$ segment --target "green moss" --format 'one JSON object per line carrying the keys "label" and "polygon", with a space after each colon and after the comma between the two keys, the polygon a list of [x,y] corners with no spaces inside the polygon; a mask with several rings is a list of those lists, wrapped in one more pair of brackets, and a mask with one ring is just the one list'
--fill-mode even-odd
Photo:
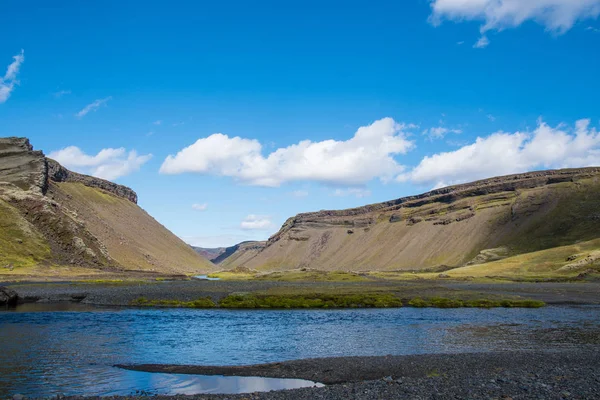
{"label": "green moss", "polygon": [[508,308],[537,308],[544,307],[545,303],[540,301],[525,299],[524,300],[518,299],[493,300],[489,299],[483,299],[465,300],[434,297],[429,299],[415,298],[409,301],[408,305],[412,307],[425,308],[425,307],[442,308],[461,308],[465,307],[470,308],[497,308],[501,307]]}
{"label": "green moss", "polygon": [[195,300],[187,302],[183,301],[175,300],[149,300],[144,297],[141,297],[132,301],[131,305],[139,306],[152,307],[164,307],[187,308],[212,308],[216,307],[216,303],[209,297],[205,297]]}
{"label": "green moss", "polygon": [[289,295],[291,296],[280,295],[233,294],[224,298],[218,304],[224,308],[280,308],[284,309],[303,308],[377,308],[402,307],[402,301],[392,294],[379,294],[324,294],[302,295]]}
{"label": "green moss", "polygon": [[49,245],[42,235],[37,232],[33,226],[27,222],[17,209],[3,200],[0,200],[0,269],[6,265],[11,265],[15,268],[35,266],[50,259],[51,254]]}

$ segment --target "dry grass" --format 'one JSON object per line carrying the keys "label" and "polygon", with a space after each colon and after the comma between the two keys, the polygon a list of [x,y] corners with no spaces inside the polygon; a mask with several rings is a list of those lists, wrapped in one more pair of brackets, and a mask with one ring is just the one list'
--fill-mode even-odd
{"label": "dry grass", "polygon": [[53,185],[54,195],[58,197],[60,203],[77,213],[78,219],[84,222],[87,229],[103,243],[111,257],[126,269],[167,273],[199,274],[214,270],[213,264],[198,255],[193,249],[155,220],[137,205],[127,200],[97,189],[88,187],[78,183],[61,183]]}
{"label": "dry grass", "polygon": [[261,273],[257,271],[248,270],[234,271],[220,271],[215,273],[209,274],[209,277],[216,278],[223,280],[251,280],[268,281],[291,282],[363,282],[371,280],[366,274],[359,274],[354,272],[336,271],[304,270],[296,270]]}

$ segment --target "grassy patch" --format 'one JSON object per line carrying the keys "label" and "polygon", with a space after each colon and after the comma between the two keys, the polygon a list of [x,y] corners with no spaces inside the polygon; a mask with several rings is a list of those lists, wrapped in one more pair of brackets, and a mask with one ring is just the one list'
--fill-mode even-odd
{"label": "grassy patch", "polygon": [[37,230],[21,215],[17,209],[0,198],[0,266],[3,270],[2,272],[10,273],[10,268],[3,269],[7,266],[15,268],[32,267],[50,259],[51,255],[49,244]]}
{"label": "grassy patch", "polygon": [[199,299],[187,302],[183,301],[175,300],[149,300],[144,297],[141,297],[131,302],[131,305],[137,306],[154,307],[163,307],[186,308],[212,308],[216,307],[216,303],[209,297],[199,298]]}
{"label": "grassy patch", "polygon": [[242,294],[229,295],[219,302],[219,306],[223,308],[243,308],[247,309],[268,308],[292,309],[297,308],[389,308],[406,306],[420,308],[495,308],[499,307],[510,308],[514,307],[529,308],[538,308],[546,305],[542,301],[513,299],[499,300],[484,299],[466,300],[435,297],[427,299],[415,298],[404,302],[395,295],[387,293],[377,293],[373,294],[320,294],[297,296]]}
{"label": "grassy patch", "polygon": [[379,308],[402,307],[402,301],[392,294],[319,294],[300,296],[257,295],[253,294],[244,295],[240,294],[234,294],[223,298],[218,304],[224,308],[280,308],[284,309],[299,308]]}
{"label": "grassy patch", "polygon": [[323,270],[294,270],[277,272],[263,273],[254,270],[232,271],[222,271],[209,274],[208,277],[213,278],[218,278],[222,280],[253,280],[268,281],[291,282],[362,282],[372,280],[365,274],[361,274],[353,272],[339,271],[324,271]]}
{"label": "grassy patch", "polygon": [[545,302],[526,299],[512,299],[498,300],[484,299],[466,300],[435,297],[429,299],[415,298],[408,302],[408,306],[420,308],[432,307],[435,308],[499,308],[540,308],[545,306]]}
{"label": "grassy patch", "polygon": [[355,272],[335,271],[305,270],[307,271],[296,270],[291,271],[275,272],[256,276],[256,280],[273,281],[284,281],[291,282],[296,281],[319,282],[362,282],[370,280],[366,275],[361,275]]}
{"label": "grassy patch", "polygon": [[447,272],[452,278],[470,277],[479,278],[485,277],[503,280],[513,280],[534,282],[551,280],[556,281],[569,281],[583,272],[597,267],[594,263],[584,264],[570,270],[560,270],[565,266],[587,257],[600,249],[600,238],[589,241],[523,254],[487,263],[457,268]]}
{"label": "grassy patch", "polygon": [[131,305],[146,307],[202,308],[213,308],[217,307],[231,309],[310,309],[361,308],[397,308],[405,306],[419,308],[511,308],[515,307],[524,308],[539,308],[545,306],[544,302],[525,299],[509,299],[501,300],[483,299],[467,300],[436,297],[423,299],[418,297],[410,300],[403,300],[393,294],[387,293],[357,294],[324,294],[302,295],[264,295],[252,293],[246,294],[231,294],[222,299],[216,304],[209,296],[192,301],[168,300],[151,300],[141,297],[131,302]]}

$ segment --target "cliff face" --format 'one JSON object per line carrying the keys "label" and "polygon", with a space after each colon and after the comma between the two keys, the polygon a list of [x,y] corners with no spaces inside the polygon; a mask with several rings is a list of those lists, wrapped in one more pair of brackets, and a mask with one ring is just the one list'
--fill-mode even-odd
{"label": "cliff face", "polygon": [[[0,138],[0,276],[26,274],[33,269],[33,275],[53,272],[58,275],[72,267],[116,271],[136,270],[163,273],[187,273],[206,272],[213,269],[213,265],[197,254],[183,242],[156,221],[138,206],[136,193],[127,187],[103,180],[69,171],[53,160],[47,159],[41,151],[34,151],[28,140],[24,138]],[[66,268],[58,271],[53,270],[57,266]]]}
{"label": "cliff face", "polygon": [[47,168],[45,156],[41,151],[34,151],[28,139],[11,137],[13,138],[0,138],[0,172],[1,182],[10,183],[23,190],[30,190],[37,193],[45,193],[47,186]]}
{"label": "cliff face", "polygon": [[237,260],[225,260],[222,264],[232,268],[242,266],[262,270],[278,270],[305,267],[336,270],[386,270],[421,269],[442,266],[459,266],[471,262],[484,262],[491,253],[495,257],[504,257],[600,237],[600,168],[586,168],[536,172],[493,178],[472,183],[444,188],[423,194],[347,210],[335,210],[300,214],[287,220],[280,230],[270,238],[263,250]]}
{"label": "cliff face", "polygon": [[62,166],[57,162],[51,159],[47,159],[48,179],[49,179],[55,182],[61,182],[80,183],[86,186],[99,189],[108,192],[137,204],[137,194],[131,189],[125,186],[120,185],[102,179],[81,174],[70,171]]}

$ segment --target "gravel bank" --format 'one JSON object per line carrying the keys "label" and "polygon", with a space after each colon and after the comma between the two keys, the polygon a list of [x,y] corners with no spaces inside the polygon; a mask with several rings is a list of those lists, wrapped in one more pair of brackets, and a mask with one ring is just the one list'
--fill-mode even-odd
{"label": "gravel bank", "polygon": [[95,283],[22,283],[7,285],[17,292],[21,298],[31,301],[37,300],[43,302],[80,301],[85,304],[116,306],[125,306],[142,296],[150,300],[169,300],[192,301],[202,297],[210,296],[216,301],[232,293],[262,291],[273,289],[303,289],[336,290],[360,288],[364,290],[369,288],[390,291],[409,298],[417,296],[439,296],[444,297],[450,294],[473,293],[484,298],[488,296],[516,296],[544,301],[548,304],[600,304],[600,282],[588,283],[509,283],[491,284],[444,282],[429,282],[425,284],[420,282],[289,282],[249,281],[211,281],[194,280],[190,281],[142,282],[113,284]]}
{"label": "gravel bank", "polygon": [[330,384],[322,388],[309,388],[275,392],[233,395],[159,396],[155,399],[322,399],[548,399],[600,399],[600,349],[591,347],[566,351],[541,353],[516,352],[442,355],[331,358],[302,360],[271,364],[243,367],[153,366],[135,366],[136,370],[186,373],[242,375],[303,378]]}

